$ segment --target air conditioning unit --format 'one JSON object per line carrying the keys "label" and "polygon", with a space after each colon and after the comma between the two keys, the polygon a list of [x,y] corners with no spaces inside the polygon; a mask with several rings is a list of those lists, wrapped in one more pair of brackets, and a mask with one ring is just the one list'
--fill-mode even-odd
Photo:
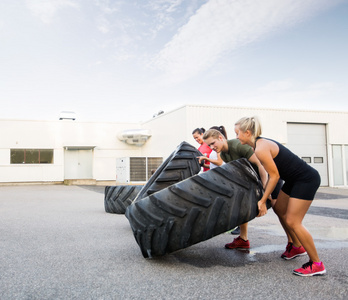
{"label": "air conditioning unit", "polygon": [[163,157],[124,157],[120,158],[117,158],[116,163],[116,184],[145,183],[149,179],[154,171],[161,165],[163,161]]}
{"label": "air conditioning unit", "polygon": [[128,144],[133,145],[139,146],[143,146],[146,142],[151,136],[151,131],[147,129],[128,129],[130,130],[125,130],[119,133],[118,135],[118,139]]}

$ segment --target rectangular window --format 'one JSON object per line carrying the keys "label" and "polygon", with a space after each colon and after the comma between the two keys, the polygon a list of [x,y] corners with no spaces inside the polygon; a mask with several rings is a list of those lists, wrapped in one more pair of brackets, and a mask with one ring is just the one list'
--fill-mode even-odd
{"label": "rectangular window", "polygon": [[332,145],[333,172],[334,174],[334,185],[337,186],[342,185],[344,184],[343,175],[343,164],[342,149],[342,145]]}
{"label": "rectangular window", "polygon": [[348,185],[348,145],[344,145],[345,162],[345,174],[346,172],[345,180],[345,182],[346,180],[345,185]]}
{"label": "rectangular window", "polygon": [[314,157],[314,163],[323,163],[324,159],[323,161],[323,157]]}
{"label": "rectangular window", "polygon": [[302,157],[302,161],[303,160],[307,163],[311,163],[311,157]]}
{"label": "rectangular window", "polygon": [[36,150],[30,149],[32,150],[27,149],[29,150],[25,150],[25,163],[32,164],[36,164],[40,163],[39,156],[39,150],[35,149]]}
{"label": "rectangular window", "polygon": [[47,164],[53,164],[53,150],[47,149],[43,149],[41,150],[40,151],[40,161],[41,165],[42,163]]}
{"label": "rectangular window", "polygon": [[25,150],[23,150],[11,149],[11,164],[20,164],[25,163]]}
{"label": "rectangular window", "polygon": [[11,164],[53,164],[53,149],[11,149],[11,158],[10,160]]}

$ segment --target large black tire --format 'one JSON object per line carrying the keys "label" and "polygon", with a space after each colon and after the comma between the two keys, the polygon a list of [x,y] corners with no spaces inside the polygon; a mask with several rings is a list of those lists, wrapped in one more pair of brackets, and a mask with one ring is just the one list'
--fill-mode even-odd
{"label": "large black tire", "polygon": [[143,186],[139,185],[131,186],[133,185],[123,185],[119,186],[106,186],[104,194],[104,204],[106,213],[124,214],[127,208],[133,201]]}
{"label": "large black tire", "polygon": [[142,199],[137,199],[127,208],[126,213],[136,240],[144,257],[160,256],[195,244],[227,231],[256,217],[258,213],[257,201],[263,196],[262,184],[247,159],[240,159],[197,175],[180,182]]}
{"label": "large black tire", "polygon": [[135,200],[144,198],[173,184],[177,183],[194,175],[199,173],[201,169],[197,157],[202,156],[201,152],[187,142],[182,142],[170,156],[159,166],[155,172],[141,190],[137,196]]}

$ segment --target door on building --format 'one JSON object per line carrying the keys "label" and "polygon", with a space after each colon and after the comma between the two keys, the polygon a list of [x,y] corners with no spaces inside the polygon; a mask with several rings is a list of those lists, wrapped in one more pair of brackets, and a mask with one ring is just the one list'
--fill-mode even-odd
{"label": "door on building", "polygon": [[317,124],[295,123],[287,123],[288,137],[288,142],[286,145],[289,149],[301,158],[318,171],[321,177],[321,186],[328,186],[328,171],[327,154],[326,131],[326,124]]}
{"label": "door on building", "polygon": [[66,147],[64,154],[64,179],[93,179],[93,149],[84,149],[72,148]]}

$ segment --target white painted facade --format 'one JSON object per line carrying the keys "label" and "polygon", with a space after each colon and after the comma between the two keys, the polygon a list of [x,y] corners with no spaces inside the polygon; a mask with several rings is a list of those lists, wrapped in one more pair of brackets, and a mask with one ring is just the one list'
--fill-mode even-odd
{"label": "white painted facade", "polygon": [[[308,153],[297,155],[302,156],[313,156],[313,160],[319,161],[323,154],[323,169],[326,174],[325,185],[334,186],[348,186],[347,180],[348,160],[348,132],[345,128],[348,123],[348,112],[330,112],[230,107],[214,106],[187,105],[157,116],[152,119],[142,123],[109,123],[81,122],[74,120],[40,121],[16,120],[0,120],[0,183],[49,182],[62,182],[68,179],[88,179],[100,182],[117,183],[116,160],[125,157],[160,157],[167,158],[183,140],[193,145],[198,146],[192,137],[192,130],[198,127],[210,128],[212,126],[224,125],[228,134],[228,138],[234,138],[234,124],[240,117],[257,115],[260,119],[263,127],[263,136],[274,139],[287,146],[296,153],[296,149],[302,149],[300,144],[296,146],[296,136],[291,136],[291,124],[296,124],[305,135],[310,123],[324,132],[320,139],[320,145],[314,143],[313,133],[308,133],[308,139],[303,135],[301,139],[310,142],[306,147]],[[54,149],[54,160],[52,164],[11,164],[10,154],[12,149]],[[121,131],[146,130],[152,134],[142,146],[128,144],[121,141],[118,137]],[[324,149],[316,153],[319,148]]]}
{"label": "white painted facade", "polygon": [[[348,131],[344,129],[348,126],[348,112],[331,112],[277,109],[246,108],[223,106],[211,106],[187,105],[143,123],[142,127],[152,131],[153,135],[149,144],[144,146],[144,155],[148,155],[155,149],[160,152],[155,155],[167,156],[171,153],[173,145],[178,145],[183,139],[193,145],[198,146],[192,137],[192,131],[196,128],[203,128],[208,129],[213,126],[217,126],[224,125],[227,131],[228,138],[235,138],[234,125],[236,121],[245,116],[258,116],[262,124],[263,132],[263,136],[276,140],[286,146],[289,146],[289,128],[290,124],[295,124],[302,125],[304,133],[308,130],[308,124],[323,126],[325,131],[324,144],[319,147],[325,147],[326,151],[319,152],[325,154],[324,162],[326,165],[326,173],[321,184],[331,186],[343,186],[348,187]],[[317,145],[313,142],[311,152],[317,152]],[[309,132],[307,137],[309,141],[314,141],[313,135]],[[297,154],[302,157],[300,154],[296,153],[295,149],[291,149]]]}
{"label": "white painted facade", "polygon": [[[91,179],[98,181],[116,181],[116,158],[124,156],[141,156],[141,148],[123,143],[116,137],[118,132],[127,129],[138,129],[140,124],[132,123],[104,123],[80,122],[71,120],[49,121],[5,120],[0,120],[0,130],[1,134],[0,145],[0,183],[33,182],[62,182],[67,179],[73,179],[69,174],[80,174],[81,176],[74,179]],[[10,155],[11,149],[53,149],[54,153],[54,157],[53,164],[10,164]],[[74,162],[89,171],[87,175],[77,169],[74,171]],[[87,161],[88,167],[80,164]],[[78,159],[78,152],[80,152],[81,162]],[[87,152],[88,157],[84,158]]]}

